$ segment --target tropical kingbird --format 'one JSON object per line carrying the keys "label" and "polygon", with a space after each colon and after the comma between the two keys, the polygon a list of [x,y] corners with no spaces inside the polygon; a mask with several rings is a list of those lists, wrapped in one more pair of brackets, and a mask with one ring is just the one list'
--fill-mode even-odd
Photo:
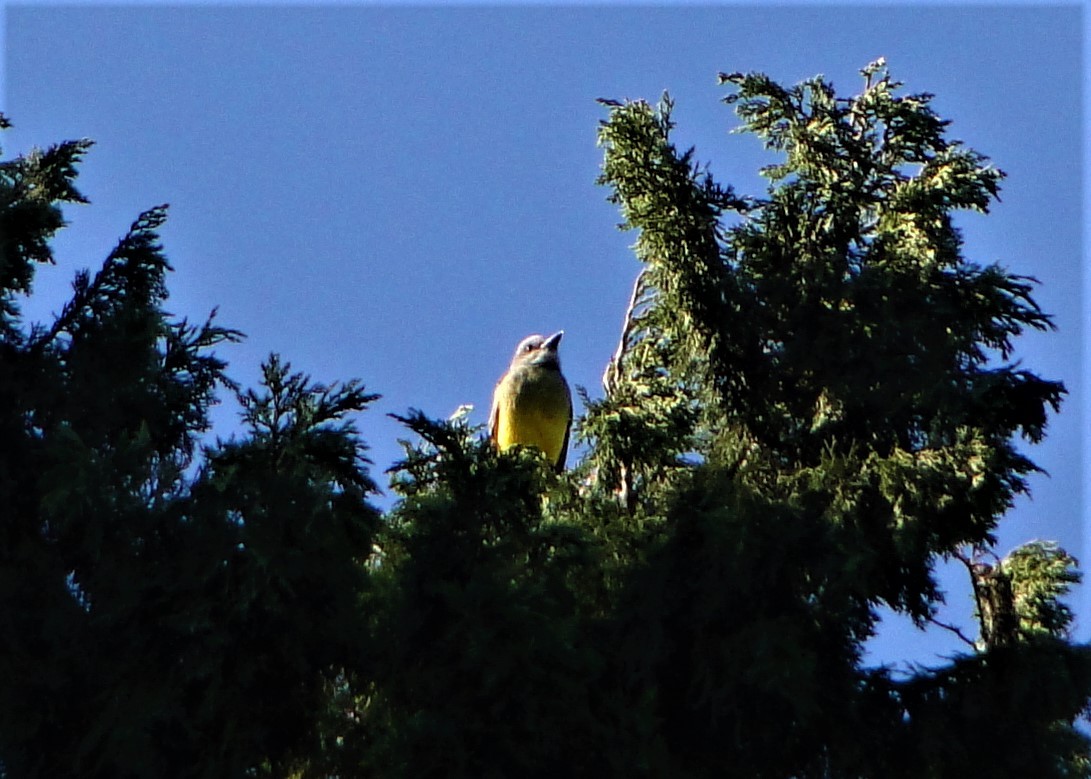
{"label": "tropical kingbird", "polygon": [[571,392],[560,370],[558,346],[564,331],[560,331],[547,338],[540,335],[527,336],[518,346],[507,371],[498,382],[494,391],[490,421],[490,438],[501,452],[515,445],[534,446],[543,451],[558,473],[565,465],[572,414]]}

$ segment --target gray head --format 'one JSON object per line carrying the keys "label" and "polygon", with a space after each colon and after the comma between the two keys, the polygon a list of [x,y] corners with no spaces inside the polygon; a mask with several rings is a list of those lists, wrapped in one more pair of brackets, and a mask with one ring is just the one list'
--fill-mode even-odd
{"label": "gray head", "polygon": [[512,359],[511,368],[526,365],[534,365],[559,369],[558,345],[564,333],[562,329],[547,338],[537,334],[524,338],[517,347]]}

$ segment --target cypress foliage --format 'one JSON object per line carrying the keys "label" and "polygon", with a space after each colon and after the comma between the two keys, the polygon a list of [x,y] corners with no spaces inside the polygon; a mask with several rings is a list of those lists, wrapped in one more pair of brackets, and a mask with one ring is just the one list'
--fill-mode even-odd
{"label": "cypress foliage", "polygon": [[[764,197],[740,197],[670,143],[672,101],[612,103],[599,135],[605,150],[602,183],[610,187],[643,267],[603,401],[591,405],[582,424],[600,482],[664,529],[655,553],[636,566],[619,605],[617,642],[636,653],[621,670],[621,688],[647,707],[647,747],[634,766],[655,774],[758,776],[942,776],[974,773],[973,760],[987,760],[997,776],[1070,776],[1086,769],[1087,742],[1072,727],[1088,701],[1088,648],[1063,643],[1071,615],[1058,599],[1078,577],[1070,556],[1048,544],[1027,544],[993,569],[982,563],[997,523],[1036,466],[1015,446],[1015,436],[1040,441],[1049,410],[1057,411],[1064,387],[1012,364],[1013,339],[1026,329],[1053,326],[1031,297],[1034,280],[965,260],[953,214],[960,209],[986,211],[1003,175],[978,154],[947,138],[927,95],[903,95],[880,61],[865,68],[863,93],[843,99],[820,77],[786,89],[761,74],[722,75],[743,126],[785,159],[762,170],[770,185]],[[897,681],[860,663],[861,643],[874,632],[878,603],[927,623],[941,600],[931,569],[942,556],[964,557],[977,585],[982,648],[945,669]],[[665,419],[681,420],[667,437],[679,444],[667,469],[638,452],[663,432]],[[954,735],[957,747],[934,750],[928,739]],[[1047,705],[1026,698],[1046,689]],[[967,716],[968,700],[981,701],[975,716]]]}
{"label": "cypress foliage", "polygon": [[[1091,703],[1091,649],[1070,640],[1073,613],[1064,598],[1081,577],[1074,557],[1049,541],[994,551],[996,527],[1036,467],[1017,440],[1038,443],[1066,390],[1013,360],[1019,334],[1053,327],[1033,299],[1034,280],[964,258],[957,211],[987,211],[1004,176],[981,155],[949,138],[927,95],[905,94],[880,61],[863,69],[864,90],[845,99],[820,77],[787,88],[760,74],[722,75],[742,127],[777,155],[761,196],[740,195],[672,143],[672,102],[604,101],[602,182],[636,239],[637,279],[599,400],[582,393],[587,411],[576,423],[587,454],[570,472],[554,475],[531,450],[498,454],[461,418],[440,422],[414,411],[400,418],[414,438],[392,471],[397,503],[380,515],[355,415],[377,398],[355,381],[322,386],[271,355],[258,389],[236,387],[216,349],[241,335],[214,322],[171,321],[163,310],[168,264],[156,236],[166,208],[143,213],[96,273],[78,274],[70,301],[50,325],[26,326],[18,307],[63,220],[61,205],[85,202],[73,182],[88,141],[67,143],[0,164],[0,776],[542,776],[815,777],[1091,776],[1088,736],[1076,725]],[[939,559],[962,560],[977,605],[977,638],[939,667],[897,674],[862,660],[883,605],[928,625],[943,598],[933,571]],[[211,402],[226,390],[243,406],[243,432],[201,447]]]}
{"label": "cypress foliage", "polygon": [[35,263],[50,262],[49,238],[64,224],[60,204],[84,202],[73,184],[77,164],[91,144],[77,141],[5,162],[0,170],[0,281],[0,534],[0,776],[281,776],[315,749],[319,713],[327,706],[332,681],[367,661],[364,596],[377,513],[365,500],[374,487],[366,472],[362,443],[345,416],[375,399],[354,384],[331,388],[313,385],[273,357],[265,367],[265,390],[240,393],[248,431],[241,438],[197,450],[217,388],[235,389],[213,349],[240,336],[213,323],[171,322],[163,310],[167,265],[156,231],[165,217],[165,206],[143,213],[95,274],[79,272],[69,302],[49,327],[23,327],[17,297],[29,291]]}

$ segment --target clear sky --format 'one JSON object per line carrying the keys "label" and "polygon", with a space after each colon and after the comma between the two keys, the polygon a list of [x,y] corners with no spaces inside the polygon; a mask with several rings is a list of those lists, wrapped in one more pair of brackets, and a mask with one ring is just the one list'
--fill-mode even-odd
{"label": "clear sky", "polygon": [[[1038,302],[1056,317],[1059,333],[1024,336],[1018,355],[1031,370],[1065,381],[1072,395],[1033,456],[1052,476],[1033,479],[1034,500],[1022,502],[1000,526],[1001,552],[1031,538],[1053,538],[1091,563],[1082,528],[1085,417],[1083,216],[1082,17],[1080,6],[705,5],[650,7],[615,3],[597,6],[416,6],[6,5],[1,108],[16,126],[0,138],[6,156],[67,139],[89,137],[98,142],[82,167],[80,187],[93,204],[65,212],[72,225],[56,241],[58,265],[40,270],[28,318],[41,321],[60,309],[76,269],[97,266],[140,211],[166,201],[172,205],[163,240],[173,267],[169,310],[196,320],[218,305],[221,323],[245,331],[247,341],[221,350],[235,379],[254,384],[262,358],[275,350],[318,381],[358,378],[384,398],[360,420],[380,481],[406,433],[384,414],[418,408],[436,417],[473,403],[472,421],[484,423],[494,383],[522,336],[564,328],[562,363],[571,382],[601,395],[600,376],[615,344],[637,264],[628,248],[636,236],[617,231],[618,213],[594,182],[602,156],[594,134],[605,112],[595,98],[676,98],[677,143],[694,146],[720,182],[755,195],[764,189],[756,169],[774,161],[753,137],[728,134],[737,123],[716,80],[717,71],[761,71],[790,84],[821,72],[845,95],[859,90],[858,69],[882,55],[909,91],[935,93],[935,110],[953,121],[950,131],[1010,174],[992,215],[962,217],[968,258],[1039,277]],[[931,661],[959,645],[941,630],[920,634],[895,619],[872,648],[876,661]],[[943,618],[967,625],[970,609],[962,568],[945,568],[951,603]],[[233,432],[235,408],[225,403],[215,415],[219,435]],[[1091,635],[1091,613],[1084,607],[1079,636]]]}

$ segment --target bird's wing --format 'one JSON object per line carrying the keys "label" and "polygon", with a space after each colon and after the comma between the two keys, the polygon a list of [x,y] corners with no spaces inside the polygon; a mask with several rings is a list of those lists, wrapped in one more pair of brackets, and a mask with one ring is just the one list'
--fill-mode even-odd
{"label": "bird's wing", "polygon": [[489,429],[489,437],[494,446],[498,448],[498,432],[499,414],[498,391],[503,380],[503,376],[497,383],[494,389],[490,414]]}
{"label": "bird's wing", "polygon": [[573,407],[572,403],[571,392],[566,381],[564,385],[568,401],[568,416],[564,438],[555,467],[556,473],[562,473],[565,466],[572,422],[573,420]]}

